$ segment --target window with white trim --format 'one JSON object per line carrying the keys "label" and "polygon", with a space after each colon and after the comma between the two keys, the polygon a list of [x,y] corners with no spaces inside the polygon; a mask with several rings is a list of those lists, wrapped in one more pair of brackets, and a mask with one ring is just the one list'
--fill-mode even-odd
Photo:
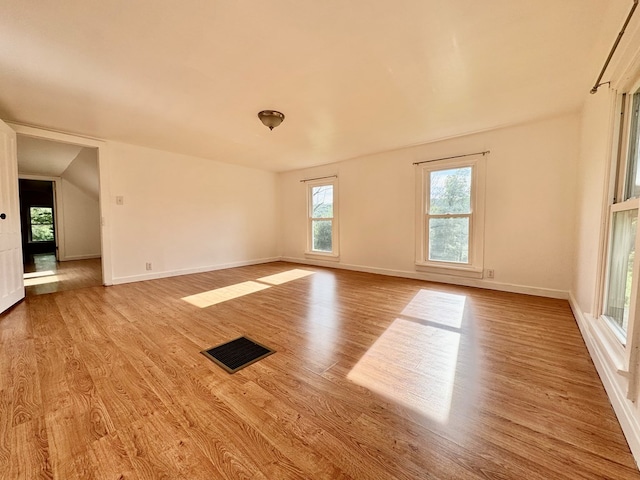
{"label": "window with white trim", "polygon": [[468,158],[434,161],[417,165],[417,182],[416,269],[428,272],[481,278],[483,271],[484,212],[484,192],[485,160],[483,155]]}
{"label": "window with white trim", "polygon": [[640,132],[640,125],[638,117],[640,106],[640,88],[636,87],[633,94],[622,94],[620,104],[621,122],[619,126],[619,142],[618,155],[614,157],[612,191],[609,208],[607,258],[603,287],[602,315],[621,343],[626,344],[635,307],[639,265],[635,256],[640,238],[637,234],[638,212],[640,204],[640,172],[638,168]]}
{"label": "window with white trim", "polygon": [[29,223],[30,227],[29,234],[29,241],[33,243],[40,242],[54,242],[55,240],[54,230],[53,209],[52,207],[43,207],[29,206]]}
{"label": "window with white trim", "polygon": [[306,255],[337,258],[339,252],[338,237],[338,199],[337,178],[329,181],[325,180],[311,181],[307,182],[307,208],[308,214]]}

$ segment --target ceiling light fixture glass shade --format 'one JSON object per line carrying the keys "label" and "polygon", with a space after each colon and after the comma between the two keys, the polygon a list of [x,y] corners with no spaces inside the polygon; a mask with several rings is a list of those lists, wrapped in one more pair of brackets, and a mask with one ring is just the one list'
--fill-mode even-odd
{"label": "ceiling light fixture glass shade", "polygon": [[271,110],[264,110],[260,112],[259,111],[258,116],[262,123],[266,126],[271,130],[281,124],[285,117],[282,113],[277,111]]}

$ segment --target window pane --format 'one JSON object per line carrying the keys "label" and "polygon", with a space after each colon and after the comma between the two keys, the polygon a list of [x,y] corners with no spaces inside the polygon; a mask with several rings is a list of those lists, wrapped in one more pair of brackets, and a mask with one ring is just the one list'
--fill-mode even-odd
{"label": "window pane", "polygon": [[613,231],[612,235],[608,277],[608,288],[605,314],[621,329],[621,333],[625,336],[628,322],[632,280],[632,271],[635,252],[635,242],[637,226],[638,209],[617,212],[613,213]]}
{"label": "window pane", "polygon": [[638,157],[640,154],[640,149],[638,143],[640,139],[639,131],[640,125],[638,119],[638,112],[640,105],[640,93],[635,93],[633,97],[632,115],[631,122],[631,127],[629,139],[629,155],[626,182],[625,199],[626,200],[640,196],[640,172],[638,169]]}
{"label": "window pane", "polygon": [[323,186],[312,187],[312,211],[311,218],[333,218],[333,185],[325,185]]}
{"label": "window pane", "polygon": [[31,225],[31,241],[35,242],[54,241],[54,236],[53,225]]}
{"label": "window pane", "polygon": [[49,225],[53,224],[53,215],[52,208],[48,207],[30,207],[31,225]]}
{"label": "window pane", "polygon": [[462,263],[468,263],[469,239],[469,217],[456,218],[429,218],[429,260]]}
{"label": "window pane", "polygon": [[471,212],[471,181],[472,167],[465,167],[453,169],[430,172],[430,187],[429,210],[429,214],[466,214]]}
{"label": "window pane", "polygon": [[312,251],[332,252],[332,220],[312,220],[312,227],[313,234],[312,243]]}

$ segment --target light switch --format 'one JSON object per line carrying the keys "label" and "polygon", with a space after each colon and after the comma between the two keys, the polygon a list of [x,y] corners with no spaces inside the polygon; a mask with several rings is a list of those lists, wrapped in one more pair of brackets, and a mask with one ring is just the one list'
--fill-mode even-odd
{"label": "light switch", "polygon": [[116,196],[116,205],[123,205],[124,203],[124,197],[122,196]]}

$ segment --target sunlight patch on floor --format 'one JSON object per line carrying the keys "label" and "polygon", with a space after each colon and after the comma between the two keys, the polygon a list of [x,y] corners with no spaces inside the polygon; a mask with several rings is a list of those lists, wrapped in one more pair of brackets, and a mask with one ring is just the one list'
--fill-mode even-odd
{"label": "sunlight patch on floor", "polygon": [[265,284],[252,281],[248,281],[240,283],[181,298],[185,301],[197,307],[204,308],[233,299],[257,292],[271,287]]}
{"label": "sunlight patch on floor", "polygon": [[[24,286],[26,287],[51,283],[57,282],[61,280],[59,276],[52,273],[45,276],[40,276],[32,278],[25,278],[24,282]],[[43,273],[42,271],[37,273]]]}
{"label": "sunlight patch on floor", "polygon": [[446,423],[449,418],[453,396],[461,333],[459,329],[462,324],[465,302],[464,296],[421,290],[402,312],[407,318],[398,317],[366,352],[347,375],[348,379],[383,396],[388,399],[423,414],[436,421]]}
{"label": "sunlight patch on floor", "polygon": [[293,269],[287,271],[259,278],[255,281],[248,281],[184,297],[181,299],[200,308],[204,308],[237,298],[298,279],[306,277],[316,272],[299,269]]}
{"label": "sunlight patch on floor", "polygon": [[49,270],[45,271],[41,271],[26,273],[24,273],[23,277],[24,279],[28,279],[42,277],[54,275],[56,274],[56,272],[52,270]]}
{"label": "sunlight patch on floor", "polygon": [[453,294],[431,290],[421,289],[414,297],[401,313],[400,315],[412,318],[443,325],[454,328],[461,328],[466,301],[465,295]]}
{"label": "sunlight patch on floor", "polygon": [[334,275],[320,275],[313,278],[308,291],[307,313],[301,317],[307,333],[304,337],[305,347],[303,351],[309,355],[308,361],[314,371],[320,372],[334,364],[340,348],[338,340],[340,328],[341,317],[337,292],[336,279]]}
{"label": "sunlight patch on floor", "polygon": [[293,269],[291,270],[263,277],[257,279],[257,281],[274,285],[279,285],[298,279],[306,277],[315,273],[315,272],[306,270],[298,269]]}

